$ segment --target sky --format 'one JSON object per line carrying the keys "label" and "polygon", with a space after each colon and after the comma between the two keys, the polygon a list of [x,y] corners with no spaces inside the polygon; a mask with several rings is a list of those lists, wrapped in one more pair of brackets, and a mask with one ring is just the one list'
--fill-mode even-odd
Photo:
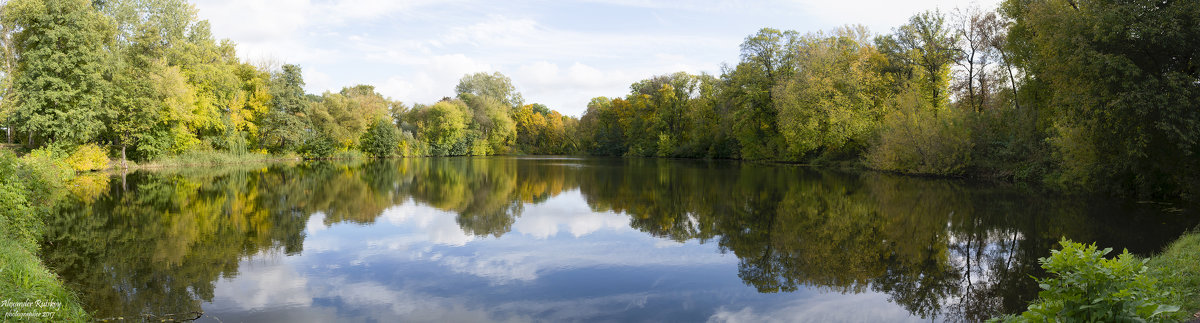
{"label": "sky", "polygon": [[848,24],[863,24],[876,33],[886,33],[920,11],[935,9],[948,13],[957,8],[975,5],[990,10],[998,0],[928,0],[906,1],[878,0],[733,0],[727,1],[705,0],[679,1],[649,0],[525,1],[421,0],[194,0],[200,19],[210,20],[214,36],[237,42],[239,56],[252,63],[269,62],[301,65],[307,92],[317,94],[359,84],[372,85],[385,96],[408,104],[433,102],[454,95],[454,87],[465,74],[497,71],[509,77],[528,103],[542,103],[566,115],[581,116],[591,98],[599,96],[624,96],[632,83],[652,76],[678,72],[720,74],[722,64],[737,65],[740,42],[763,27],[807,33],[830,30]]}

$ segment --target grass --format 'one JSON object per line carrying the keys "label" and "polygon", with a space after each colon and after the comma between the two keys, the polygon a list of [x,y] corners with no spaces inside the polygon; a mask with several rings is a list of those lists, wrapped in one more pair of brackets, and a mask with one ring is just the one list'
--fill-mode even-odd
{"label": "grass", "polygon": [[38,248],[37,241],[42,235],[42,220],[46,213],[44,208],[39,208],[38,201],[61,192],[64,178],[53,176],[64,172],[65,163],[47,163],[31,156],[29,160],[18,160],[14,154],[4,149],[0,149],[0,321],[7,322],[29,321],[40,322],[85,321],[89,319],[87,313],[78,302],[74,294],[64,286],[57,276],[44,266],[37,254]]}
{"label": "grass", "polygon": [[1200,308],[1200,231],[1194,231],[1184,235],[1169,245],[1163,252],[1148,259],[1147,265],[1150,269],[1150,273],[1161,281],[1171,292],[1170,303],[1176,304],[1189,313],[1196,313]]}
{"label": "grass", "polygon": [[[192,151],[177,155],[163,157],[138,164],[131,161],[127,161],[130,169],[156,168],[173,167],[198,166],[204,166],[238,164],[271,161],[294,160],[301,160],[299,156],[294,154],[280,155],[276,155],[260,153],[248,153],[242,154],[214,151]],[[121,169],[120,160],[117,160],[112,163],[112,169]]]}
{"label": "grass", "polygon": [[[36,247],[32,248],[11,237],[4,237],[0,242],[0,321],[9,322],[73,322],[88,321],[89,317],[78,301],[75,295],[64,286],[55,274],[46,268],[35,253]],[[22,316],[35,314],[39,316]]]}

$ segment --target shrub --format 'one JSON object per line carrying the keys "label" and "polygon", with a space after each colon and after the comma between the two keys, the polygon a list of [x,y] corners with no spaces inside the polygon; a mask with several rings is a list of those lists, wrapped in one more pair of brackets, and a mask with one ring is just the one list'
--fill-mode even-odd
{"label": "shrub", "polygon": [[869,149],[865,157],[867,165],[876,169],[905,173],[945,175],[958,175],[963,173],[969,165],[972,142],[969,129],[966,125],[962,111],[950,109],[938,109],[931,107],[915,94],[906,94],[899,97],[899,108],[885,116],[878,140],[874,146]]}
{"label": "shrub", "polygon": [[664,133],[660,133],[658,136],[657,148],[656,157],[670,157],[674,153],[675,141],[671,135]]}
{"label": "shrub", "polygon": [[27,189],[18,176],[19,164],[17,157],[7,150],[0,150],[0,238],[5,239],[12,238],[18,241],[24,247],[34,247],[40,231],[38,220],[29,205],[29,200],[26,195]]}
{"label": "shrub", "polygon": [[35,150],[20,158],[20,176],[24,179],[31,201],[43,201],[44,204],[54,200],[63,190],[64,184],[73,178],[75,174],[74,170],[64,160],[64,154],[50,147]]}
{"label": "shrub", "polygon": [[104,169],[108,167],[109,161],[108,157],[105,151],[96,144],[92,143],[79,146],[66,158],[66,162],[73,169],[78,172],[84,172]]}
{"label": "shrub", "polygon": [[303,145],[300,150],[301,155],[306,159],[320,159],[327,158],[335,152],[335,144],[331,138],[322,134],[313,134],[306,138],[304,145]]}
{"label": "shrub", "polygon": [[361,144],[360,149],[367,154],[377,158],[384,158],[393,156],[399,141],[399,130],[391,123],[384,119],[380,119],[369,127],[360,139]]}
{"label": "shrub", "polygon": [[1013,320],[1042,322],[1048,321],[1114,322],[1171,321],[1171,315],[1180,310],[1178,306],[1164,305],[1169,293],[1160,290],[1158,281],[1147,274],[1146,260],[1137,259],[1126,250],[1115,258],[1103,258],[1113,249],[1098,250],[1094,244],[1086,245],[1062,239],[1062,250],[1053,250],[1051,256],[1038,260],[1052,277],[1037,280],[1042,289],[1037,300],[1029,306],[1029,310]]}
{"label": "shrub", "polygon": [[1036,121],[1036,112],[1032,108],[1016,109],[1009,107],[1002,107],[971,114],[968,119],[974,144],[971,160],[974,173],[992,177],[1012,179],[1020,181],[1029,180],[1042,180],[1051,167],[1050,145],[1037,128]]}
{"label": "shrub", "polygon": [[491,147],[488,141],[484,138],[480,137],[480,138],[475,139],[471,146],[469,155],[474,156],[484,156],[491,155],[492,153]]}
{"label": "shrub", "polygon": [[422,142],[414,138],[410,132],[406,131],[401,131],[400,139],[397,144],[397,151],[400,156],[405,157],[415,157],[427,155],[428,147]]}

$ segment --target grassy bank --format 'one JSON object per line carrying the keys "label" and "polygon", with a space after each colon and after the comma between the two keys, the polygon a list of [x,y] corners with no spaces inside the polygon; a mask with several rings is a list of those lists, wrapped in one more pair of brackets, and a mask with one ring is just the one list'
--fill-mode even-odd
{"label": "grassy bank", "polygon": [[1163,252],[1148,259],[1147,265],[1150,269],[1149,274],[1157,279],[1171,292],[1168,297],[1168,303],[1178,305],[1187,313],[1197,313],[1200,309],[1200,231],[1194,231],[1183,236],[1168,246]]}
{"label": "grassy bank", "polygon": [[87,321],[89,317],[72,292],[65,288],[57,276],[45,267],[38,256],[38,241],[42,234],[43,221],[55,196],[64,196],[64,184],[73,173],[63,168],[65,162],[47,163],[36,155],[19,159],[10,151],[0,149],[0,321],[10,322],[29,321]]}
{"label": "grassy bank", "polygon": [[[38,322],[87,321],[91,319],[71,290],[67,289],[59,278],[43,264],[39,256],[39,243],[43,236],[44,219],[54,214],[54,207],[65,199],[80,198],[102,194],[107,186],[108,175],[95,170],[122,170],[121,160],[110,160],[104,150],[94,145],[84,145],[70,152],[41,149],[32,151],[19,157],[10,147],[0,147],[0,322]],[[128,169],[186,168],[200,166],[233,165],[302,160],[297,154],[277,155],[258,153],[237,154],[213,151],[195,151],[139,163],[127,162]],[[333,152],[327,159],[360,160],[366,158],[362,153],[355,151]]]}
{"label": "grassy bank", "polygon": [[[192,151],[177,155],[163,157],[140,163],[125,161],[129,169],[141,169],[175,167],[224,165],[276,161],[291,161],[302,160],[301,156],[294,154],[281,155],[258,153],[249,153],[239,154],[215,151]],[[122,169],[121,160],[117,159],[110,163],[110,169]]]}
{"label": "grassy bank", "polygon": [[[250,153],[241,154],[216,151],[190,151],[183,154],[163,157],[140,163],[126,161],[128,169],[147,169],[181,167],[229,165],[270,162],[297,161],[306,160],[302,156],[294,153],[282,154]],[[361,160],[370,158],[357,150],[336,151],[324,158],[314,158],[324,160]],[[110,162],[108,168],[114,170],[122,169],[121,161],[117,159]]]}

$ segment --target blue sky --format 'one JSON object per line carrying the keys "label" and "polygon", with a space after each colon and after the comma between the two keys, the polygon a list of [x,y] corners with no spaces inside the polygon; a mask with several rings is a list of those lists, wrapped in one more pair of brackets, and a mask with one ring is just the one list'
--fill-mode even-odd
{"label": "blue sky", "polygon": [[673,1],[651,0],[536,1],[410,0],[195,0],[200,18],[212,21],[214,36],[237,42],[240,56],[252,62],[267,60],[301,65],[309,93],[319,93],[357,84],[374,85],[381,94],[407,103],[430,103],[453,94],[454,85],[466,73],[498,71],[510,77],[527,102],[540,102],[568,115],[581,116],[591,97],[624,95],[633,82],[656,75],[679,72],[719,74],[721,63],[737,63],[741,41],[762,27],[809,32],[828,30],[847,24],[864,24],[876,33],[884,33],[906,21],[913,13],[938,7],[944,12],[974,4],[986,9],[994,8],[996,0],[977,2],[946,0],[894,1],[782,0],[746,1]]}

